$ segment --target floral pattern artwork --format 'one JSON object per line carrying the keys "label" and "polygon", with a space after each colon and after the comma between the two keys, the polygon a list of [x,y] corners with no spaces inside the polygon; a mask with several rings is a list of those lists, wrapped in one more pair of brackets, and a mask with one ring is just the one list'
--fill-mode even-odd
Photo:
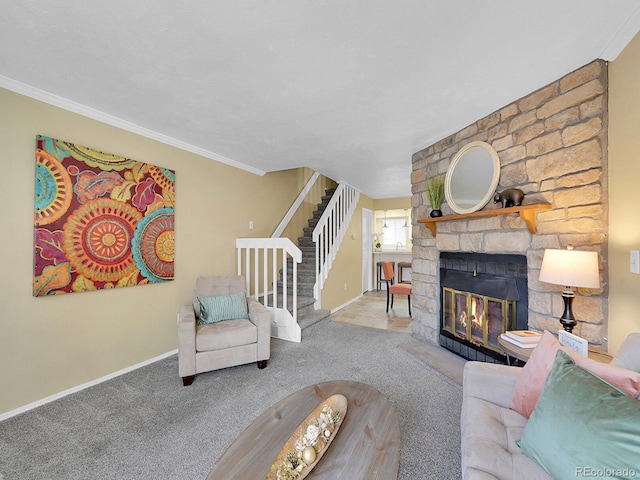
{"label": "floral pattern artwork", "polygon": [[34,237],[34,268],[33,295],[40,296],[131,286],[172,280],[174,276],[174,243],[175,171],[44,136],[37,136],[36,141]]}

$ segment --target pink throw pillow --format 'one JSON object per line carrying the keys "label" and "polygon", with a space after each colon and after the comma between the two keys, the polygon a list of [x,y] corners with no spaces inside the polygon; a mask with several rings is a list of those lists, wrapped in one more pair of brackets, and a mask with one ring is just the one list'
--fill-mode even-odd
{"label": "pink throw pillow", "polygon": [[596,361],[583,356],[561,345],[555,337],[550,332],[545,331],[541,339],[523,368],[516,382],[509,407],[525,417],[529,418],[537,402],[547,377],[552,368],[557,351],[561,349],[571,356],[576,363],[634,398],[638,397],[640,393],[640,373],[629,370],[616,366]]}

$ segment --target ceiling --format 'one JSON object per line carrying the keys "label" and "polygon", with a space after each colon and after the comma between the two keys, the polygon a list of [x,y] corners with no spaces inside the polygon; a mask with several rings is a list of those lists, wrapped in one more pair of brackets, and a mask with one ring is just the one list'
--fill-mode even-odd
{"label": "ceiling", "polygon": [[23,0],[3,3],[0,25],[0,86],[256,173],[307,166],[337,181],[346,181],[374,199],[410,196],[411,154],[597,58],[613,60],[640,29],[640,3],[636,0],[485,0],[313,0],[70,0],[48,1]]}

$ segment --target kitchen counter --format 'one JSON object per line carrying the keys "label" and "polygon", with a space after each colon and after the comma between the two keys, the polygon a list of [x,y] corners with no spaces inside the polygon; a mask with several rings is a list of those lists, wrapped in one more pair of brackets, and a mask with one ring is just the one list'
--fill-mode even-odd
{"label": "kitchen counter", "polygon": [[[395,262],[395,269],[396,281],[398,278],[398,273],[397,264],[400,262],[412,262],[412,250],[395,250],[391,249],[389,250],[380,250],[372,252],[372,262],[373,266],[372,270],[373,274],[373,286],[376,287],[377,262],[382,261],[390,261]],[[403,281],[411,281],[411,270],[404,269],[403,274]],[[384,283],[380,286],[383,290],[387,288]]]}

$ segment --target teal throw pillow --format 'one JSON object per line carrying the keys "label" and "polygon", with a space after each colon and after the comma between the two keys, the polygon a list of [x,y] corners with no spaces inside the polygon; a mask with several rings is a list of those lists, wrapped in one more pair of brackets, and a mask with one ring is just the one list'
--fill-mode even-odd
{"label": "teal throw pillow", "polygon": [[552,369],[547,378],[539,399],[523,432],[521,440],[517,442],[523,453],[534,460],[556,479],[591,477],[600,478],[640,478],[640,400],[634,399],[578,365],[564,351],[558,351]]}
{"label": "teal throw pillow", "polygon": [[200,308],[200,316],[198,320],[198,324],[208,324],[226,320],[248,318],[248,313],[246,297],[246,292],[242,291],[234,294],[215,296],[197,296]]}

